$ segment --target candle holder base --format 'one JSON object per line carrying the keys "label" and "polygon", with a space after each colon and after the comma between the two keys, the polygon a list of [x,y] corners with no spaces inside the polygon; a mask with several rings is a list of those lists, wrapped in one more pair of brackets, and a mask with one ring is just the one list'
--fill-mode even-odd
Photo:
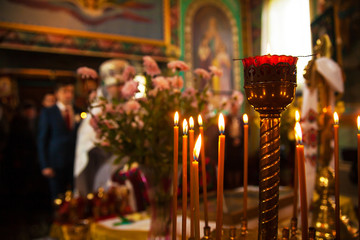
{"label": "candle holder base", "polygon": [[205,240],[211,239],[212,240],[211,235],[211,228],[208,226],[206,226],[202,229],[204,230],[204,234],[203,238],[200,239]]}

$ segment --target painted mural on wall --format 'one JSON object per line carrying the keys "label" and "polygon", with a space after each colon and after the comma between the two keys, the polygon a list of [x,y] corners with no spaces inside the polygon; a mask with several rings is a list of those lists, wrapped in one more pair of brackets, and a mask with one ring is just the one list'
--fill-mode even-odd
{"label": "painted mural on wall", "polygon": [[163,16],[162,12],[163,8],[163,1],[141,0],[125,0],[121,1],[99,0],[3,0],[0,5],[0,21],[41,26],[71,29],[72,30],[87,31],[108,34],[117,34],[127,36],[153,39],[158,40],[163,39]]}
{"label": "painted mural on wall", "polygon": [[143,55],[152,55],[156,60],[161,61],[170,58],[178,58],[179,54],[178,41],[178,0],[56,0],[1,0],[0,5],[0,47],[36,51],[43,51],[111,57],[132,58],[139,58]]}
{"label": "painted mural on wall", "polygon": [[233,45],[231,27],[228,18],[220,9],[211,5],[200,8],[194,17],[193,26],[193,44],[194,68],[198,68],[209,69],[210,66],[215,66],[221,69],[224,74],[220,77],[213,77],[212,88],[215,92],[227,93],[233,89],[232,74]]}

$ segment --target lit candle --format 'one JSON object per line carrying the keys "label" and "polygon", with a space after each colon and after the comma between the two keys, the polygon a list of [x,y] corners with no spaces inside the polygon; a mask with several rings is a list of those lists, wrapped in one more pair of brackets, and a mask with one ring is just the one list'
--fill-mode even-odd
{"label": "lit candle", "polygon": [[[294,171],[294,190],[293,215],[294,218],[297,218],[298,200],[298,166],[298,162],[297,153],[295,154]],[[300,114],[298,110],[296,110],[295,115],[295,121],[298,122],[300,121]]]}
{"label": "lit candle", "polygon": [[176,236],[177,230],[176,232],[177,220],[177,197],[178,177],[178,139],[179,129],[178,125],[179,121],[179,115],[177,111],[174,116],[174,141],[173,170],[173,217],[172,240],[176,240]]}
{"label": "lit candle", "polygon": [[[247,225],[247,197],[248,191],[247,193],[248,177],[248,118],[247,114],[244,114],[243,116],[244,128],[244,180],[243,178],[244,186],[243,207],[244,215],[244,220],[246,225]],[[246,227],[247,229],[247,226],[245,226]]]}
{"label": "lit candle", "polygon": [[[357,145],[358,159],[358,206],[360,206],[360,175],[360,117],[358,114],[357,121],[358,132],[357,137]],[[360,220],[360,207],[358,207],[358,214]]]}
{"label": "lit candle", "polygon": [[[201,163],[202,171],[203,191],[203,195],[204,209],[204,213],[205,227],[208,227],[208,210],[207,191],[207,186],[206,169],[205,150],[205,139],[204,137],[202,138],[201,151]],[[201,115],[198,115],[198,120],[200,135],[202,136],[204,136],[203,125],[203,123]]]}
{"label": "lit candle", "polygon": [[182,180],[182,240],[186,240],[186,226],[187,206],[187,147],[188,135],[187,137],[188,131],[188,125],[186,119],[184,119],[183,124],[183,129],[182,156],[182,165],[183,169]]}
{"label": "lit candle", "polygon": [[339,144],[338,137],[339,121],[339,117],[337,113],[338,112],[334,112],[333,118],[334,116],[334,149],[335,169],[335,215],[336,235],[336,239],[341,239],[340,234],[340,212],[339,189]]}
{"label": "lit candle", "polygon": [[306,184],[305,168],[304,145],[303,147],[302,140],[302,134],[301,127],[299,122],[296,122],[295,129],[295,134],[297,143],[296,148],[296,149],[298,160],[299,181],[300,185],[300,197],[301,209],[302,235],[302,239],[308,239],[308,226],[307,205]]}
{"label": "lit candle", "polygon": [[[192,165],[190,165],[190,229],[191,229],[190,233],[190,237],[194,237],[195,232],[194,223],[194,206],[193,197],[192,195],[194,191],[193,189],[194,185],[193,173],[192,169]],[[190,127],[189,134],[189,158],[192,159],[193,159],[194,138],[194,121],[193,117],[190,117],[189,122]]]}
{"label": "lit candle", "polygon": [[224,162],[225,140],[225,134],[224,136],[225,124],[223,114],[220,113],[218,124],[219,126],[219,132],[220,134],[218,140],[218,174],[217,195],[217,206],[216,227],[216,238],[217,240],[221,240],[222,231],[223,215],[223,186],[224,166]]}
{"label": "lit candle", "polygon": [[193,150],[193,154],[194,158],[193,157],[192,165],[194,181],[194,195],[193,193],[194,199],[194,220],[195,236],[195,240],[200,240],[200,229],[199,227],[200,225],[199,197],[199,184],[198,163],[198,158],[200,153],[201,147],[201,143],[202,139],[200,134],[196,142],[195,146]]}

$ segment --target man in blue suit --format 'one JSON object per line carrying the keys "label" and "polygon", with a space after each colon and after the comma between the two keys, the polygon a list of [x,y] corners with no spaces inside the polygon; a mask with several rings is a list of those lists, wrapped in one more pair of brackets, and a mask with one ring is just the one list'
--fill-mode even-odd
{"label": "man in blue suit", "polygon": [[55,105],[49,108],[44,108],[41,113],[39,120],[38,143],[38,153],[43,175],[49,179],[51,194],[53,199],[64,193],[68,190],[72,190],[73,182],[73,176],[74,156],[77,130],[80,122],[80,110],[74,107],[73,108],[74,92],[74,84],[66,81],[61,83],[57,84],[55,91],[57,101]]}

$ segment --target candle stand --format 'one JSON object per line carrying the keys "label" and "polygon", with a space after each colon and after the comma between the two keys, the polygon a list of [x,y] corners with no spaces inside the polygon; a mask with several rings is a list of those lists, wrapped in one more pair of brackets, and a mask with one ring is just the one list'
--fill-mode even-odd
{"label": "candle stand", "polygon": [[260,115],[260,145],[259,200],[259,212],[258,239],[277,239],[278,233],[278,219],[280,168],[280,115],[285,109],[294,99],[296,84],[296,67],[297,57],[285,56],[269,56],[251,57],[243,59],[244,71],[244,85],[246,96],[249,102]]}

